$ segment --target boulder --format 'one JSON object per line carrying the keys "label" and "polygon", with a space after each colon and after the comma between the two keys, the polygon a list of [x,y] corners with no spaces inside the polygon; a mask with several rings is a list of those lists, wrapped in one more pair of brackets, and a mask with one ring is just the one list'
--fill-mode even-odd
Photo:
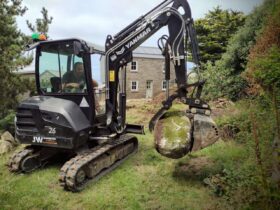
{"label": "boulder", "polygon": [[[155,148],[160,154],[169,158],[177,159],[183,157],[191,151],[197,151],[207,147],[211,145],[216,142],[219,138],[218,128],[215,123],[210,116],[200,114],[188,115],[183,111],[175,111],[171,109],[159,120],[155,126],[154,138],[155,140]],[[193,143],[191,137],[193,135]]]}
{"label": "boulder", "polygon": [[7,131],[5,132],[1,135],[1,140],[4,141],[8,141],[9,142],[14,146],[18,145],[18,143],[12,135]]}
{"label": "boulder", "polygon": [[10,152],[13,148],[14,147],[12,143],[8,141],[5,141],[1,140],[0,143],[0,155]]}
{"label": "boulder", "polygon": [[154,137],[155,139],[155,147],[158,152],[162,155],[166,157],[176,159],[180,158],[184,156],[189,152],[190,148],[190,136],[191,122],[183,111],[175,111],[171,110],[166,113],[163,118],[159,120],[155,127]]}

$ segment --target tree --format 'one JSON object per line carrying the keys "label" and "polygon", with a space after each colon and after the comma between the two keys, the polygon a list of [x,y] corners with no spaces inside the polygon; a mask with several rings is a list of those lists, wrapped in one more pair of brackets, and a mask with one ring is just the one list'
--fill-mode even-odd
{"label": "tree", "polygon": [[[25,35],[17,28],[16,21],[16,16],[23,16],[27,9],[27,8],[22,6],[22,0],[1,0],[0,3],[0,79],[1,77],[0,86],[0,119],[4,118],[8,114],[10,109],[15,109],[17,105],[19,99],[19,95],[24,93],[32,86],[29,80],[20,78],[15,72],[20,69],[31,63],[33,58],[32,56],[27,57],[22,54],[26,45],[31,39]],[[53,18],[48,18],[48,12],[44,7],[42,10],[43,18],[36,21],[36,28],[41,32],[48,32],[48,26],[51,22]]]}
{"label": "tree", "polygon": [[220,59],[222,55],[226,50],[228,43],[229,39],[233,36],[240,26],[244,25],[245,17],[242,12],[230,10],[223,10],[219,7],[217,7],[212,10],[208,12],[204,18],[199,19],[195,21],[195,26],[198,38],[201,62],[204,64],[208,62],[214,63],[215,61]]}
{"label": "tree", "polygon": [[0,85],[0,117],[3,118],[7,114],[9,109],[13,109],[15,107],[18,95],[26,91],[26,84],[22,82],[18,76],[13,73],[16,70],[23,67],[31,62],[33,58],[27,57],[29,58],[24,57],[22,54],[27,38],[22,32],[17,29],[15,16],[22,16],[28,8],[21,6],[21,0],[1,0],[0,3],[0,68],[0,76],[1,80]]}
{"label": "tree", "polygon": [[251,14],[247,16],[245,23],[232,37],[228,42],[228,46],[226,48],[226,52],[222,55],[221,59],[216,61],[214,64],[209,62],[204,73],[204,77],[208,79],[205,89],[206,96],[211,99],[219,97],[226,97],[232,100],[237,100],[241,97],[247,94],[246,90],[248,87],[248,83],[242,74],[245,70],[247,65],[249,52],[256,42],[257,36],[260,32],[268,14],[270,14],[272,10],[273,4],[276,0],[266,0],[263,5],[255,9]]}
{"label": "tree", "polygon": [[27,20],[27,25],[30,30],[35,33],[35,32],[39,32],[45,34],[47,38],[48,38],[47,34],[49,30],[49,25],[52,23],[53,17],[49,17],[48,12],[46,9],[46,8],[43,7],[41,11],[43,18],[40,18],[36,19],[35,27],[30,21]]}

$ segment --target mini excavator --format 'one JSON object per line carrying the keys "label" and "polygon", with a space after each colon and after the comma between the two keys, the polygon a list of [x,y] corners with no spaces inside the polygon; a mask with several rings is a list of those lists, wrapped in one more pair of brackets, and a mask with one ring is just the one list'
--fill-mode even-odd
{"label": "mini excavator", "polygon": [[[18,107],[15,120],[16,136],[20,143],[28,145],[23,149],[12,155],[8,164],[9,170],[16,173],[28,173],[45,165],[48,161],[61,154],[68,158],[60,170],[59,181],[65,190],[76,192],[84,189],[86,185],[108,173],[137,151],[138,145],[138,139],[132,134],[144,134],[143,126],[126,123],[126,67],[133,59],[132,52],[146,40],[163,27],[168,26],[169,36],[165,35],[160,38],[158,43],[165,60],[165,80],[170,81],[170,64],[174,65],[177,86],[177,90],[175,94],[168,96],[161,109],[154,115],[149,124],[149,130],[153,130],[158,121],[172,105],[175,99],[186,105],[192,124],[190,144],[185,154],[192,151],[193,145],[200,144],[207,138],[214,138],[206,132],[217,133],[215,125],[206,121],[210,118],[211,108],[200,97],[205,80],[200,80],[193,84],[188,84],[186,65],[186,42],[190,43],[193,61],[199,68],[198,46],[189,4],[186,0],[165,0],[150,11],[133,22],[114,36],[108,35],[104,48],[76,38],[57,40],[44,40],[39,37],[33,44],[29,45],[28,50],[36,49],[35,71],[38,96],[34,96],[20,103]],[[65,87],[64,75],[72,71],[77,63],[83,64],[83,80],[75,87]],[[102,64],[100,69],[104,79],[98,88],[94,87],[92,80],[92,69],[96,60],[92,56],[98,56]],[[191,86],[196,92],[189,97],[188,90]]]}

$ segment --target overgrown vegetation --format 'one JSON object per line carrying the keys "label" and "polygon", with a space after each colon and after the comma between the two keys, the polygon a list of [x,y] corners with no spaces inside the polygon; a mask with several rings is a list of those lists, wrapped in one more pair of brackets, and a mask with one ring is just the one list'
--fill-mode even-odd
{"label": "overgrown vegetation", "polygon": [[205,96],[209,99],[214,99],[220,97],[226,97],[232,100],[237,100],[243,97],[248,95],[246,91],[248,87],[248,83],[241,75],[245,70],[247,65],[249,52],[256,42],[257,36],[260,32],[262,28],[264,23],[267,24],[266,18],[272,11],[275,5],[275,0],[266,0],[263,5],[257,8],[249,15],[246,18],[244,26],[240,27],[236,34],[230,39],[228,44],[226,48],[226,52],[222,55],[220,60],[218,60],[213,64],[210,62],[207,63],[206,70],[204,73],[205,78],[209,78],[205,88]]}
{"label": "overgrown vegetation", "polygon": [[239,144],[244,151],[239,154],[236,163],[228,165],[228,162],[223,159],[226,157],[220,157],[223,161],[221,162],[223,171],[215,175],[211,175],[207,181],[209,185],[214,186],[215,191],[238,209],[279,209],[280,205],[279,201],[280,196],[279,192],[280,182],[280,155],[279,151],[280,123],[279,111],[280,95],[280,88],[279,84],[280,78],[280,18],[280,2],[277,0],[266,0],[263,5],[255,9],[255,11],[247,17],[245,23],[231,39],[228,44],[227,49],[220,59],[213,64],[209,62],[207,65],[207,70],[203,73],[208,79],[208,83],[206,87],[206,96],[210,99],[221,97],[226,97],[232,100],[236,100],[244,99],[237,103],[235,112],[226,114],[227,116],[216,120],[222,129],[223,137],[227,136]]}
{"label": "overgrown vegetation", "polygon": [[[210,180],[214,179],[216,189],[219,185],[219,192],[222,197],[227,200],[238,209],[253,209],[257,208],[262,209],[276,209],[280,206],[279,199],[279,189],[276,182],[272,180],[272,166],[275,160],[272,157],[273,147],[272,147],[274,138],[276,133],[275,128],[275,117],[271,106],[267,105],[270,103],[265,97],[253,100],[244,100],[237,103],[235,107],[238,111],[231,115],[217,120],[223,132],[225,128],[226,132],[229,127],[234,128],[235,133],[234,138],[229,137],[232,141],[234,140],[239,146],[240,153],[236,156],[237,160],[231,160],[227,159],[226,155],[228,154],[223,153],[224,157],[222,155],[217,158],[214,152],[214,157],[218,163],[222,165],[223,170],[222,172],[211,177]],[[227,153],[227,148],[225,148],[226,153]]]}

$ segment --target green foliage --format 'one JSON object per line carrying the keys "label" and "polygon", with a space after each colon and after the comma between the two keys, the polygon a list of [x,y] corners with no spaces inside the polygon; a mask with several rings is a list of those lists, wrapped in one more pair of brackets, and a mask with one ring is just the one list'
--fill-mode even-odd
{"label": "green foliage", "polygon": [[279,17],[280,13],[280,1],[275,2],[274,9],[270,15],[268,19],[264,25],[262,31],[259,35],[256,43],[250,51],[249,60],[246,70],[244,74],[249,82],[250,84],[250,90],[251,94],[260,95],[264,89],[266,93],[270,94],[274,91],[279,93],[280,87],[280,58],[280,36],[279,38],[280,30],[280,21]]}
{"label": "green foliage", "polygon": [[0,120],[0,131],[4,131],[7,130],[11,132],[9,133],[14,133],[14,122],[15,114],[14,110],[9,110],[7,116],[4,118]]}
{"label": "green foliage", "polygon": [[277,0],[267,0],[263,5],[255,9],[251,14],[247,16],[244,26],[240,28],[234,36],[230,40],[226,49],[226,52],[222,55],[221,59],[217,61],[213,64],[211,63],[207,63],[206,70],[204,73],[204,77],[208,79],[205,89],[205,96],[211,99],[219,97],[227,97],[232,100],[236,100],[246,95],[245,90],[248,86],[247,81],[240,75],[246,68],[248,60],[248,55],[251,47],[255,44],[257,36],[262,28],[266,16],[271,12],[273,3],[273,2]]}
{"label": "green foliage", "polygon": [[256,70],[253,74],[257,82],[266,89],[272,89],[272,87],[276,87],[280,88],[280,49],[276,46],[274,46],[269,49],[269,52],[265,55],[254,60],[252,65],[253,65]]}
{"label": "green foliage", "polygon": [[[22,54],[26,45],[30,41],[30,37],[25,36],[17,27],[16,22],[16,17],[24,15],[27,8],[21,6],[22,0],[4,0],[0,2],[0,26],[1,30],[0,37],[0,79],[1,77],[0,88],[1,91],[0,96],[0,119],[4,117],[8,114],[8,110],[15,109],[19,100],[19,95],[26,93],[29,89],[29,91],[34,92],[34,84],[31,84],[31,80],[24,79],[19,76],[15,72],[27,65],[29,65],[32,61],[32,56],[27,57]],[[42,32],[47,32],[48,28],[48,24],[50,24],[53,18],[48,18],[47,10],[44,7],[42,11],[43,19],[38,19],[36,23],[37,30],[42,30]]]}
{"label": "green foliage", "polygon": [[23,15],[27,8],[22,8],[20,0],[16,1],[15,0],[11,1],[5,0],[0,2],[0,26],[1,30],[0,37],[0,79],[1,77],[0,88],[1,91],[0,96],[0,118],[2,118],[8,114],[8,110],[15,108],[17,101],[17,96],[22,93],[24,93],[27,89],[24,82],[16,75],[13,72],[21,68],[30,63],[31,63],[32,59],[31,57],[25,58],[22,54],[25,44],[28,38],[18,30],[16,24],[16,16]]}
{"label": "green foliage", "polygon": [[225,138],[234,138],[235,140],[236,141],[240,143],[244,143],[244,140],[250,135],[251,129],[251,125],[250,121],[248,117],[248,113],[243,113],[245,114],[226,117],[223,118],[216,122],[221,129],[222,136]]}
{"label": "green foliage", "polygon": [[199,19],[195,21],[195,28],[197,33],[200,53],[201,62],[206,64],[208,60],[212,63],[220,59],[222,54],[226,51],[226,47],[230,38],[236,32],[238,28],[244,24],[245,17],[242,12],[235,11],[229,10],[223,10],[219,7],[217,7],[212,10],[208,12],[204,18]]}
{"label": "green foliage", "polygon": [[219,179],[221,179],[217,182],[223,186],[224,197],[238,209],[245,207],[248,208],[253,208],[257,207],[261,209],[277,209],[277,195],[279,198],[279,192],[275,193],[277,186],[271,179],[271,171],[273,162],[272,155],[273,150],[271,146],[276,133],[275,128],[275,119],[273,115],[273,108],[270,99],[264,97],[260,97],[250,101],[250,100],[239,102],[236,107],[240,112],[232,117],[228,117],[219,120],[219,125],[231,124],[239,128],[238,134],[234,140],[238,142],[244,151],[237,156],[239,160],[234,164],[229,164],[229,162],[225,160],[227,155],[223,157],[218,157],[217,160],[221,159],[221,162],[224,166],[224,171]]}

